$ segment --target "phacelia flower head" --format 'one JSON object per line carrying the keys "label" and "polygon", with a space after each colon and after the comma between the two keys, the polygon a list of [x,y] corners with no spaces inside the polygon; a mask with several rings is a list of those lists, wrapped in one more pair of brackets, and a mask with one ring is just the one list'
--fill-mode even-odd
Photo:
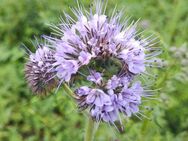
{"label": "phacelia flower head", "polygon": [[[50,63],[60,83],[68,83],[84,81],[84,85],[77,87],[74,92],[75,94],[77,103],[80,110],[87,110],[94,120],[107,122],[113,124],[117,121],[121,121],[120,115],[127,117],[140,113],[139,107],[142,102],[142,97],[146,97],[145,91],[142,85],[146,75],[150,75],[148,67],[159,67],[156,57],[160,54],[160,49],[156,47],[155,39],[151,36],[143,38],[137,29],[137,22],[130,22],[126,17],[123,21],[123,12],[119,12],[115,9],[108,17],[105,10],[107,5],[108,4],[101,0],[96,0],[93,5],[88,11],[82,6],[78,5],[78,8],[70,8],[75,16],[74,18],[65,13],[65,21],[63,18],[59,26],[54,27],[59,37],[44,36],[44,38],[50,44],[46,45],[53,50],[53,59],[55,60]],[[30,58],[36,58],[32,61],[30,61],[36,65],[38,71],[44,70],[46,75],[48,69],[44,69],[44,67],[39,65],[40,60],[44,58],[41,53],[40,56],[36,55]],[[29,74],[28,80],[32,79],[33,80],[28,82],[34,87],[33,79],[34,81],[33,72],[36,70],[32,69],[32,73]],[[47,48],[41,48],[42,52]],[[37,74],[34,75],[39,78]],[[47,60],[45,60],[46,65]]]}
{"label": "phacelia flower head", "polygon": [[129,117],[139,112],[139,107],[141,103],[141,100],[144,95],[144,90],[139,79],[138,81],[139,76],[143,77],[148,74],[147,69],[150,66],[158,66],[156,56],[160,54],[159,48],[154,47],[155,43],[153,43],[154,39],[150,36],[145,38],[141,38],[140,33],[138,33],[136,26],[136,22],[129,23],[127,19],[122,22],[123,13],[114,10],[109,17],[105,13],[106,3],[100,0],[96,0],[93,8],[92,6],[89,11],[87,11],[79,5],[78,8],[72,8],[73,13],[77,19],[71,17],[65,13],[66,21],[62,19],[62,23],[56,28],[60,32],[59,38],[55,38],[46,36],[45,38],[49,41],[55,52],[54,57],[56,61],[54,67],[57,72],[57,77],[63,82],[69,82],[74,76],[81,75],[85,81],[88,81],[89,85],[78,88],[74,91],[77,97],[78,106],[81,110],[88,109],[90,114],[94,120],[112,123],[119,120],[119,114],[121,113],[126,116]]}

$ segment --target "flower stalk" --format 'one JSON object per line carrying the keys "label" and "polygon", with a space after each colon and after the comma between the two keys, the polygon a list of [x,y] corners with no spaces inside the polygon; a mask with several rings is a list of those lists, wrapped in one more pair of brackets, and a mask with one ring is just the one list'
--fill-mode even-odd
{"label": "flower stalk", "polygon": [[77,99],[76,95],[74,93],[66,83],[63,83],[62,85],[65,92],[73,98]]}
{"label": "flower stalk", "polygon": [[[94,137],[94,122],[91,117],[92,116],[88,116],[88,120],[86,124],[86,128],[85,137],[84,141],[93,141]],[[62,83],[64,84],[62,85],[64,89],[64,91],[72,97],[75,98],[77,98],[74,93],[66,83]]]}
{"label": "flower stalk", "polygon": [[93,141],[94,139],[94,122],[91,117],[90,115],[88,118],[88,119],[87,123],[85,124],[87,124],[86,127],[85,137],[84,141]]}

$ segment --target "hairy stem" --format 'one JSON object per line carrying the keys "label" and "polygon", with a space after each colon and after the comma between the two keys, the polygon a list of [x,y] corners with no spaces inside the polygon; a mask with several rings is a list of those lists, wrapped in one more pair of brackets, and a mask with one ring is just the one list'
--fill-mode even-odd
{"label": "hairy stem", "polygon": [[[85,137],[85,141],[93,141],[94,137],[94,122],[90,116],[89,115],[88,120],[86,127]],[[75,98],[77,98],[75,94],[74,93],[66,83],[63,83],[63,87],[64,91],[72,97]]]}
{"label": "hairy stem", "polygon": [[65,92],[69,95],[74,98],[77,98],[75,94],[74,93],[66,83],[63,83],[62,85]]}
{"label": "hairy stem", "polygon": [[85,139],[84,141],[93,141],[94,137],[94,122],[90,116],[89,115],[87,125],[86,126]]}

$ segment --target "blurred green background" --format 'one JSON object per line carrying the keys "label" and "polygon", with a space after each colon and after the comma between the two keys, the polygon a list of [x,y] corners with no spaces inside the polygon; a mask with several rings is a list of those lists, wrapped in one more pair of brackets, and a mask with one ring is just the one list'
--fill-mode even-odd
{"label": "blurred green background", "polygon": [[[68,6],[76,6],[75,0],[0,0],[0,141],[83,141],[85,118],[83,114],[77,112],[75,104],[64,93],[62,89],[56,94],[52,94],[44,98],[35,97],[28,88],[24,76],[24,65],[26,56],[21,48],[22,43],[29,45],[34,36],[39,37],[43,34],[50,35],[51,30],[48,25],[51,23],[58,24],[60,15],[65,11],[70,12]],[[154,89],[162,88],[158,95],[159,100],[154,100],[144,103],[145,113],[150,119],[139,120],[134,117],[125,122],[125,133],[119,133],[112,127],[107,124],[101,124],[96,133],[95,141],[184,141],[188,141],[188,6],[188,0],[116,0],[118,1],[109,0],[108,11],[113,10],[115,3],[120,8],[124,7],[128,15],[135,19],[141,18],[139,26],[142,28],[147,28],[150,32],[155,34],[161,38],[161,47],[165,50],[162,56],[165,60],[165,68],[159,70],[159,76]],[[82,1],[85,6],[89,8],[89,1]]]}

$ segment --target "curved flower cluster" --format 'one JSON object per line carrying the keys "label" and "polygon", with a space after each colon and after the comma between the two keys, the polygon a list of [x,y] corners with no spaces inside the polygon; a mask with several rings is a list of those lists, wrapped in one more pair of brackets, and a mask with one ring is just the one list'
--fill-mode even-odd
{"label": "curved flower cluster", "polygon": [[[139,107],[142,97],[146,96],[143,88],[138,78],[143,78],[146,74],[150,75],[147,70],[148,67],[158,67],[156,56],[160,54],[160,49],[155,46],[155,40],[150,36],[142,39],[136,28],[137,23],[132,22],[130,25],[127,19],[121,24],[123,13],[114,10],[110,16],[105,15],[106,4],[105,4],[100,0],[95,0],[95,11],[92,6],[89,12],[79,5],[77,9],[71,8],[76,18],[76,20],[65,13],[66,22],[63,19],[59,27],[54,27],[59,37],[43,36],[48,43],[48,47],[52,49],[54,52],[53,56],[55,61],[51,64],[60,83],[70,83],[74,76],[80,76],[85,79],[83,80],[88,82],[88,86],[81,86],[75,90],[76,99],[78,103],[78,107],[82,110],[87,109],[92,117],[97,121],[104,121],[109,123],[113,123],[119,119],[119,114],[122,113],[129,118],[133,114],[139,113]],[[37,52],[35,57],[40,59],[44,57],[37,57]],[[38,64],[37,69],[42,69]],[[35,64],[41,62],[37,60]]]}
{"label": "curved flower cluster", "polygon": [[122,77],[118,78],[118,77],[114,75],[111,79],[109,79],[106,85],[103,90],[98,88],[91,88],[86,86],[82,86],[74,92],[79,96],[78,102],[79,108],[83,109],[88,108],[90,109],[91,116],[96,120],[98,121],[102,120],[111,123],[117,121],[119,117],[119,113],[123,113],[128,117],[129,117],[133,114],[138,112],[139,110],[138,106],[141,104],[141,96],[143,96],[143,89],[140,82],[136,82],[131,85],[127,77]]}
{"label": "curved flower cluster", "polygon": [[66,25],[62,25],[61,27],[64,34],[61,39],[50,39],[50,40],[55,48],[56,52],[54,56],[57,61],[55,64],[57,73],[59,78],[67,82],[69,82],[71,78],[71,75],[76,74],[81,67],[89,64],[92,59],[108,59],[109,57],[113,57],[118,59],[124,64],[126,68],[128,73],[138,74],[143,72],[145,69],[145,52],[144,54],[145,49],[142,42],[144,42],[135,39],[136,30],[135,29],[135,25],[128,27],[124,27],[118,23],[120,16],[116,15],[110,19],[105,15],[96,14],[87,17],[83,15],[78,15],[78,21],[69,27]]}

